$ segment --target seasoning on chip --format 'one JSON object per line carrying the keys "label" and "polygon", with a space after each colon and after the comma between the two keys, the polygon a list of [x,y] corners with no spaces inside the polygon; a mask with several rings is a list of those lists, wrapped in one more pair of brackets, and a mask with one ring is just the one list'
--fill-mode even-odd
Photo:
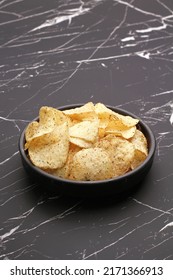
{"label": "seasoning on chip", "polygon": [[51,107],[45,106],[41,107],[39,113],[39,120],[31,122],[26,129],[25,134],[25,148],[32,163],[36,166],[53,175],[71,180],[86,181],[95,181],[104,180],[122,175],[139,166],[146,158],[148,154],[148,143],[143,133],[137,128],[138,120],[129,116],[125,116],[115,112],[108,108],[102,103],[93,104],[91,101],[84,105],[73,109],[62,111]]}
{"label": "seasoning on chip", "polygon": [[130,170],[132,161],[133,161],[134,155],[135,150],[133,144],[125,139],[121,138],[123,137],[118,137],[114,135],[107,135],[107,136],[103,138],[99,141],[96,144],[96,146],[101,148],[105,150],[108,154],[110,159],[111,159],[113,171],[113,177],[116,177],[124,174]]}
{"label": "seasoning on chip", "polygon": [[73,137],[85,140],[86,141],[94,143],[97,139],[98,134],[99,122],[98,120],[93,120],[95,121],[83,121],[69,128],[69,133],[70,137]]}
{"label": "seasoning on chip", "polygon": [[77,180],[88,181],[92,180],[93,181],[108,179],[112,177],[113,175],[113,168],[111,160],[108,153],[104,149],[100,148],[90,148],[86,149],[83,149],[75,154],[73,158],[71,168],[70,179]]}
{"label": "seasoning on chip", "polygon": [[66,162],[68,154],[69,148],[69,139],[67,123],[62,124],[62,125],[55,127],[55,129],[49,133],[42,135],[31,140],[28,150],[28,152],[31,162],[38,167],[44,169],[54,169],[61,168]]}

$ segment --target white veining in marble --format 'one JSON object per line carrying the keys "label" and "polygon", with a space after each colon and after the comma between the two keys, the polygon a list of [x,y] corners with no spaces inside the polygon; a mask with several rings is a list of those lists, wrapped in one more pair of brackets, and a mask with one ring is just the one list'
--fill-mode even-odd
{"label": "white veining in marble", "polygon": [[[172,167],[173,149],[173,99],[172,95],[173,55],[172,39],[173,7],[171,1],[158,0],[134,1],[128,0],[52,1],[0,0],[0,7],[0,118],[0,152],[0,212],[0,259],[18,259],[29,258],[58,259],[62,258],[77,259],[98,259],[108,257],[115,259],[137,258],[141,259],[150,258],[173,259],[172,248],[172,217],[173,213],[172,202],[173,193],[172,188],[173,171]],[[57,106],[73,103],[87,102],[88,100],[99,101],[132,111],[144,120],[154,131],[157,144],[156,154],[152,171],[140,190],[125,201],[98,208],[82,200],[72,198],[64,200],[63,196],[58,194],[48,196],[39,188],[39,184],[31,182],[22,167],[18,149],[18,140],[21,132],[30,120],[37,116],[39,108],[43,105]]]}

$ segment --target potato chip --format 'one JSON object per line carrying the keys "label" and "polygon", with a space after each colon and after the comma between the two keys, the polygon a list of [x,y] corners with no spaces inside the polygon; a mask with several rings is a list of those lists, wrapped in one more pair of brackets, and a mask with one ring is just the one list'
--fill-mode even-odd
{"label": "potato chip", "polygon": [[106,129],[111,130],[125,130],[129,129],[129,127],[125,125],[122,121],[123,120],[121,120],[115,116],[111,115],[109,117],[109,121],[107,126]]}
{"label": "potato chip", "polygon": [[105,128],[108,126],[109,122],[109,118],[104,118],[100,117],[99,122],[99,128],[107,129]]}
{"label": "potato chip", "polygon": [[120,136],[126,139],[129,139],[133,137],[135,133],[136,129],[136,126],[129,128],[125,130],[111,129],[107,128],[106,127],[105,132],[106,136],[108,134],[113,134],[117,136]]}
{"label": "potato chip", "polygon": [[49,173],[53,174],[52,175],[68,179],[70,174],[71,168],[71,166],[72,160],[75,154],[81,150],[81,148],[72,144],[70,144],[68,155],[65,165],[61,168],[60,168],[53,170],[49,171]]}
{"label": "potato chip", "polygon": [[98,136],[98,127],[99,121],[94,119],[94,121],[83,121],[69,128],[69,133],[70,137],[79,138],[85,140],[89,142],[95,142]]}
{"label": "potato chip", "polygon": [[31,162],[38,167],[44,169],[52,169],[61,168],[65,163],[67,159],[69,147],[69,140],[68,127],[67,123],[65,123],[61,125],[56,127],[53,131],[47,134],[42,135],[39,137],[33,139],[30,144],[28,150],[28,152]]}
{"label": "potato chip", "polygon": [[141,131],[137,129],[134,135],[131,140],[131,143],[134,145],[135,149],[140,151],[146,155],[147,157],[148,153],[147,141],[144,135]]}
{"label": "potato chip", "polygon": [[96,113],[99,117],[104,119],[105,118],[110,115],[112,115],[113,111],[112,111],[103,104],[102,103],[98,103],[96,104],[95,105],[95,111]]}
{"label": "potato chip", "polygon": [[64,114],[72,118],[73,119],[77,119],[81,120],[86,119],[84,120],[90,119],[96,117],[97,117],[94,109],[94,104],[91,102],[89,102],[84,105],[80,107],[74,108],[76,109],[71,109],[63,111]]}
{"label": "potato chip", "polygon": [[39,124],[37,121],[32,121],[34,122],[29,123],[26,129],[25,134],[25,138],[26,142],[32,141],[30,140],[32,139],[34,135],[37,131]]}
{"label": "potato chip", "polygon": [[139,150],[135,150],[135,153],[134,158],[131,164],[131,168],[132,170],[136,168],[140,165],[141,165],[144,160],[146,159],[146,155],[141,151]]}
{"label": "potato chip", "polygon": [[101,103],[97,103],[95,106],[95,110],[99,117],[102,118],[111,118],[111,121],[116,124],[115,125],[118,129],[118,127],[126,129],[134,126],[140,121],[136,119],[129,116],[124,116],[115,112],[108,108],[103,104]]}
{"label": "potato chip", "polygon": [[39,137],[45,134],[49,133],[54,130],[55,127],[67,121],[67,116],[64,115],[61,111],[51,107],[44,106],[40,108],[39,115],[39,122],[35,122],[35,121],[29,125],[28,126],[26,130],[25,137],[30,138],[26,140],[28,142],[26,146],[28,148],[30,143],[29,142],[33,139],[37,137]]}
{"label": "potato chip", "polygon": [[137,119],[133,118],[130,116],[126,116],[119,114],[115,112],[114,111],[114,115],[121,120],[124,125],[128,127],[132,127],[136,125],[138,125],[136,124],[140,121]]}
{"label": "potato chip", "polygon": [[103,104],[101,103],[97,103],[95,106],[95,111],[98,116],[100,120],[100,127],[105,128],[108,126],[110,126],[110,128],[118,129],[119,127],[123,129],[127,129],[127,126],[124,125],[120,119],[115,116],[113,111],[108,108]]}
{"label": "potato chip", "polygon": [[141,131],[137,129],[134,135],[131,140],[131,142],[134,146],[135,150],[135,153],[134,158],[131,164],[131,168],[133,169],[138,167],[146,158],[148,154],[147,140],[146,139],[144,135]]}
{"label": "potato chip", "polygon": [[55,125],[60,125],[66,121],[67,119],[63,112],[59,110],[52,107],[44,106],[43,105],[40,109],[39,114],[39,121],[42,125],[45,124],[45,125],[49,123],[50,122],[57,124]]}
{"label": "potato chip", "polygon": [[109,122],[109,118],[101,118],[100,117],[99,122],[98,137],[101,138],[103,138],[105,135],[105,130]]}
{"label": "potato chip", "polygon": [[71,137],[70,136],[69,141],[79,147],[84,148],[88,148],[92,147],[92,143],[82,139],[73,137]]}
{"label": "potato chip", "polygon": [[97,143],[96,142],[96,146],[106,150],[110,157],[112,162],[113,170],[113,176],[116,177],[122,175],[127,172],[131,168],[131,164],[133,160],[134,156],[134,145],[127,140],[113,135],[108,135],[102,139]]}
{"label": "potato chip", "polygon": [[44,106],[40,108],[39,115],[39,128],[35,136],[35,137],[38,136],[51,132],[55,127],[56,126],[60,125],[67,121],[67,117],[61,111],[51,107]]}
{"label": "potato chip", "polygon": [[69,128],[81,122],[80,120],[75,119],[71,119],[71,118],[67,116],[67,119]]}
{"label": "potato chip", "polygon": [[112,177],[112,163],[109,156],[106,151],[100,148],[91,148],[83,150],[82,150],[76,153],[73,158],[72,163],[71,171],[70,175],[70,179],[77,180],[87,181],[90,180],[96,181],[97,180],[102,180],[107,179]]}

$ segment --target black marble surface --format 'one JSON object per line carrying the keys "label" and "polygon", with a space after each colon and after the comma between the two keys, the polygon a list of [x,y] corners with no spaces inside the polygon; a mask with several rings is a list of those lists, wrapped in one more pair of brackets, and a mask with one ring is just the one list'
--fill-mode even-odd
{"label": "black marble surface", "polygon": [[[173,259],[173,69],[173,0],[93,0],[87,1],[75,0],[0,0],[0,7],[0,259],[140,259]],[[137,191],[121,201],[90,201],[83,199],[62,197],[62,195],[49,195],[43,191],[39,182],[32,182],[23,169],[18,149],[18,141],[20,133],[29,122],[38,115],[38,110],[42,105],[57,106],[90,101],[99,102],[123,108],[136,114],[150,126],[156,136],[157,148],[153,166],[146,179],[142,182]]]}

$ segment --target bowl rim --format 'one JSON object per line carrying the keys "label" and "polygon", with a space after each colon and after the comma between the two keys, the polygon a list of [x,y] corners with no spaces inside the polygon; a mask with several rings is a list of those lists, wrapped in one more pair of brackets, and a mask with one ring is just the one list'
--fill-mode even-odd
{"label": "bowl rim", "polygon": [[[25,161],[29,166],[32,169],[39,175],[44,176],[55,181],[69,184],[79,185],[84,184],[90,186],[88,185],[107,184],[113,182],[117,182],[128,178],[136,174],[145,168],[146,164],[151,160],[154,155],[156,147],[156,141],[154,133],[152,131],[148,125],[140,118],[134,114],[128,111],[121,108],[110,105],[105,105],[105,106],[114,111],[121,114],[130,116],[139,120],[139,125],[142,126],[142,130],[143,130],[147,131],[148,137],[150,141],[149,145],[150,145],[148,156],[146,158],[137,168],[133,169],[122,175],[108,179],[102,180],[90,181],[72,180],[52,175],[52,174],[48,173],[45,171],[36,166],[34,166],[27,156],[25,151],[24,149],[25,137],[25,133],[27,126],[24,128],[20,135],[19,140],[19,150],[21,155]],[[84,105],[84,103],[79,103],[75,104],[72,104],[55,107],[53,107],[59,110],[65,110],[74,108],[79,107]],[[35,120],[39,119],[38,115],[37,117],[30,121],[29,123]]]}

